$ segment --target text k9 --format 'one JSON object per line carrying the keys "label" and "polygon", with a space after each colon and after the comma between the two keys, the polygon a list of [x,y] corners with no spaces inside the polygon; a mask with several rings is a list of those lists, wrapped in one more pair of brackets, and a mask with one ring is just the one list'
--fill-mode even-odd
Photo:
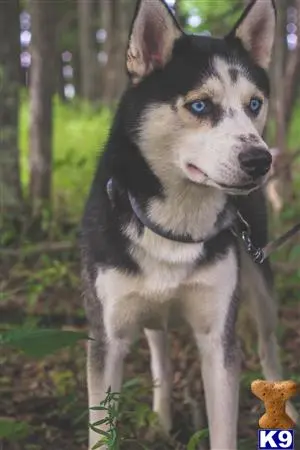
{"label": "text k9", "polygon": [[259,450],[282,449],[294,450],[294,430],[259,430],[258,435],[259,444],[258,447]]}

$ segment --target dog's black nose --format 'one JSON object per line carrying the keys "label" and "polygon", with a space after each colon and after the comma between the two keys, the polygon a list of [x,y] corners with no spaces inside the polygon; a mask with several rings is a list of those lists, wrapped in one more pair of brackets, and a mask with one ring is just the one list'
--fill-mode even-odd
{"label": "dog's black nose", "polygon": [[272,161],[272,157],[270,153],[263,148],[256,147],[246,151],[242,151],[239,155],[239,162],[242,169],[245,173],[253,178],[258,178],[267,174],[271,166]]}

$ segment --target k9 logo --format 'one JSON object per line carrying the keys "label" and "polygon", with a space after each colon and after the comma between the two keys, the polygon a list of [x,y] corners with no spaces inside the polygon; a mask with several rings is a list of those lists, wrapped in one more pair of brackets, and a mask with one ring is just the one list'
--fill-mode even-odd
{"label": "k9 logo", "polygon": [[294,450],[294,430],[258,430],[258,449],[260,450],[279,449],[283,449]]}

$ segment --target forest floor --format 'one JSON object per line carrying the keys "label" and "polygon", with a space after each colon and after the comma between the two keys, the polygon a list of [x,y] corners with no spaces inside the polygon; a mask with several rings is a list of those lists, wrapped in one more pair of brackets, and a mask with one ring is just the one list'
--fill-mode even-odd
{"label": "forest floor", "polygon": [[[0,450],[87,450],[87,405],[85,363],[85,341],[71,348],[66,348],[42,359],[33,359],[10,347],[2,347],[0,359],[0,418],[19,423],[7,440],[0,442]],[[2,329],[24,326],[45,327],[75,330],[86,330],[78,281],[79,265],[76,253],[62,252],[64,256],[41,255],[22,261],[14,259],[2,260],[0,271],[0,288],[10,293],[0,301],[0,325]],[[183,327],[171,331],[171,349],[174,373],[173,391],[174,434],[171,443],[157,438],[150,438],[147,424],[151,403],[150,387],[149,352],[143,336],[135,346],[126,363],[126,378],[140,380],[139,388],[132,391],[132,399],[127,405],[132,414],[131,419],[120,424],[120,430],[125,439],[120,449],[132,450],[144,448],[153,450],[166,449],[183,450],[196,427],[206,427],[201,414],[203,410],[203,396],[197,352],[188,329]],[[239,450],[252,450],[256,448],[258,420],[263,411],[261,403],[254,397],[250,390],[251,381],[261,376],[253,338],[251,330],[243,345],[245,352],[242,365],[239,425]],[[280,319],[279,334],[286,377],[300,381],[300,305],[295,297],[280,306]],[[296,398],[296,402],[300,410],[300,400]]]}

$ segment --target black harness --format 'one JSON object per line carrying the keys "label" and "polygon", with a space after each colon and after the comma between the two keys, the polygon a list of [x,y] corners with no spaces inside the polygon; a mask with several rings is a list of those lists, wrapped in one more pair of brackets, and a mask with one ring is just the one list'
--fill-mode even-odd
{"label": "black harness", "polygon": [[[265,247],[261,248],[254,245],[251,238],[251,228],[249,224],[242,216],[238,210],[233,211],[229,211],[227,217],[225,217],[221,226],[213,233],[205,239],[194,239],[189,234],[179,235],[165,230],[160,226],[151,221],[142,209],[135,198],[128,192],[128,199],[132,210],[136,218],[142,226],[146,227],[159,236],[174,242],[189,244],[206,243],[210,241],[226,230],[230,231],[236,238],[240,238],[244,244],[246,250],[253,260],[255,262],[261,264],[275,251],[298,233],[300,232],[300,223],[297,224],[291,229],[273,241],[269,242]],[[110,178],[107,184],[106,188],[108,196],[112,205],[114,205],[114,192],[117,182],[112,178]]]}

